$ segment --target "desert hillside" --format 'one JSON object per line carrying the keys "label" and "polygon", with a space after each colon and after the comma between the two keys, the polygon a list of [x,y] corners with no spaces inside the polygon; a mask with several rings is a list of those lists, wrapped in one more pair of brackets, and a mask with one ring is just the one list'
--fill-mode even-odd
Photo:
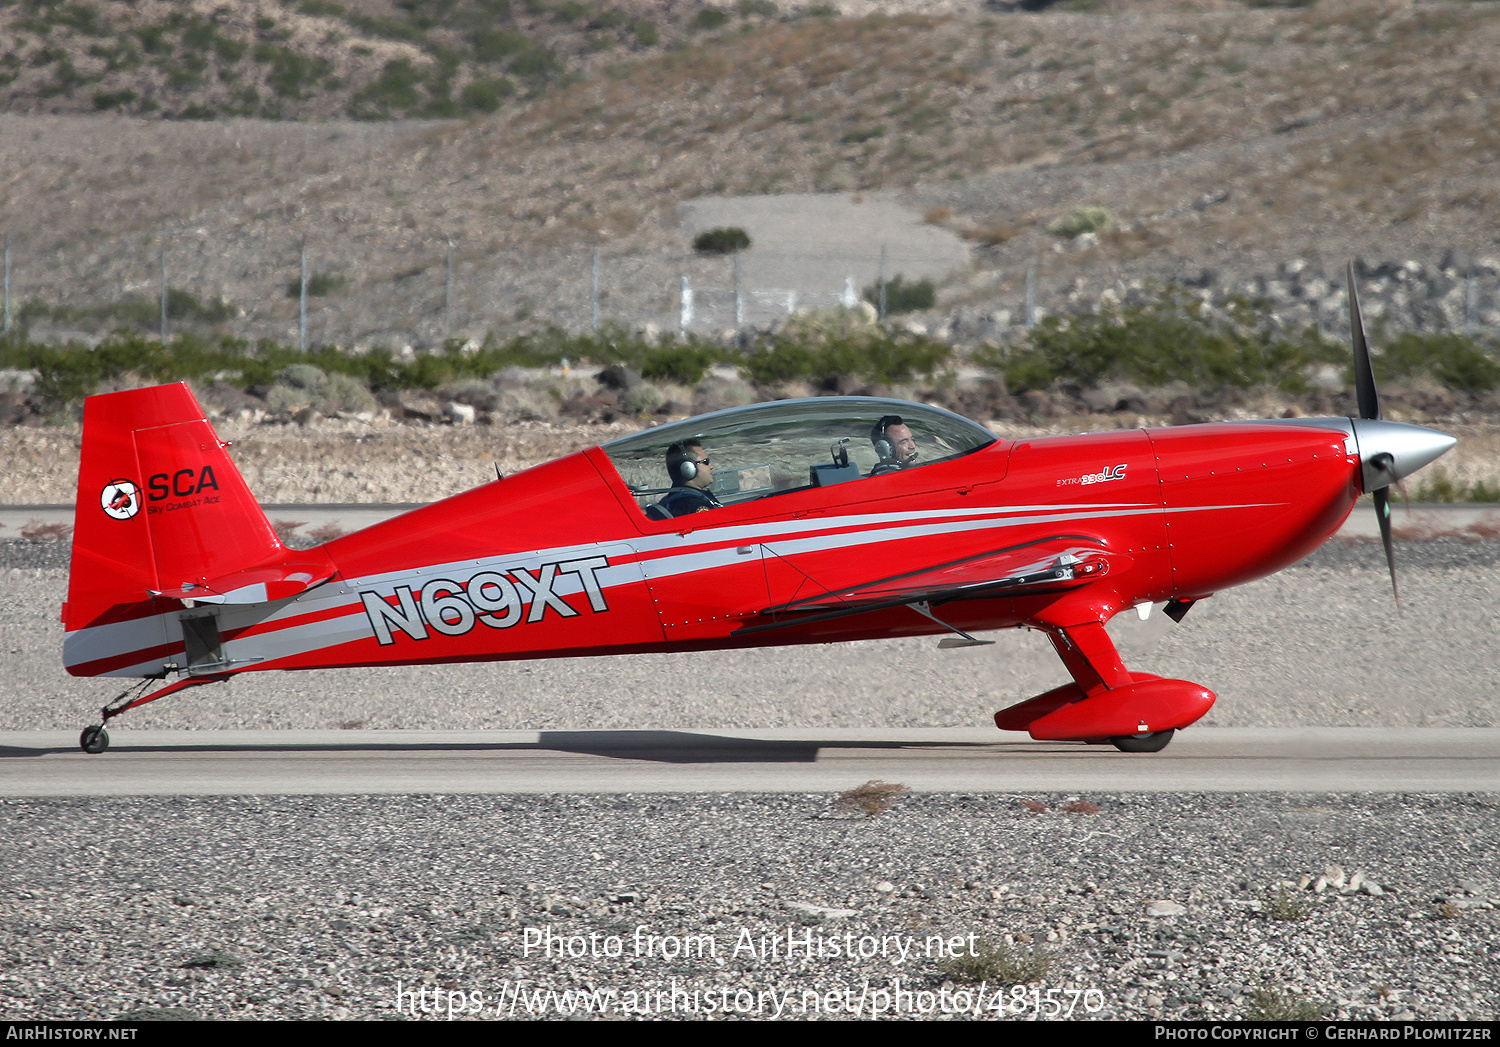
{"label": "desert hillside", "polygon": [[[1479,309],[1492,308],[1500,141],[1500,6],[1324,0],[1310,6],[1060,4],[1035,13],[956,5],[847,17],[744,0],[735,7],[519,2],[496,25],[557,57],[559,74],[528,80],[502,60],[484,65],[474,0],[444,6],[441,18],[420,4],[391,8],[411,25],[398,31],[389,12],[311,0],[294,7],[243,3],[214,9],[151,1],[9,8],[0,223],[10,236],[16,319],[38,337],[95,334],[123,321],[150,327],[165,245],[169,284],[184,294],[175,324],[283,340],[297,337],[299,246],[306,242],[315,289],[308,336],[321,342],[432,345],[444,337],[591,324],[591,255],[600,252],[603,320],[675,326],[681,276],[700,286],[727,286],[728,263],[693,257],[681,204],[744,194],[842,194],[846,201],[889,199],[962,241],[964,262],[942,276],[934,320],[1021,314],[1027,269],[1036,270],[1035,296],[1049,311],[1091,306],[1107,289],[1149,279],[1253,290],[1293,269],[1335,279],[1345,259],[1420,263],[1449,276],[1480,272]],[[278,48],[333,67],[297,99],[236,109],[217,100],[236,83],[274,94]],[[364,112],[354,102],[398,60],[414,70],[413,104]],[[1105,207],[1114,220],[1100,235],[1069,238],[1060,223],[1078,206]],[[461,108],[469,84],[506,77],[514,88],[491,113]],[[778,250],[816,257],[829,233],[815,222]],[[176,81],[146,40],[181,65],[196,40],[206,66]],[[131,92],[162,104],[101,106],[91,95]],[[141,60],[105,73],[103,51],[124,46]],[[656,18],[657,41],[643,44],[630,19]],[[216,47],[231,37],[249,49],[233,64]],[[448,109],[430,88],[449,66]],[[900,272],[899,243],[887,267]]]}

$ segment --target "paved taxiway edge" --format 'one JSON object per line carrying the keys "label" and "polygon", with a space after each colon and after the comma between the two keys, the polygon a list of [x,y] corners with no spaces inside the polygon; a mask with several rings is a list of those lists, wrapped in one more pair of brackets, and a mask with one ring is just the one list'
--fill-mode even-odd
{"label": "paved taxiway edge", "polygon": [[431,731],[115,731],[107,754],[83,755],[72,731],[0,732],[0,795],[12,797],[192,795],[767,793],[842,791],[872,779],[903,783],[918,792],[1202,792],[1460,793],[1500,791],[1500,728],[1402,729],[1358,728],[1198,728],[1182,732],[1162,754],[1121,754],[1111,747],[1038,742],[988,729],[786,729],[755,730],[655,730],[441,732]]}

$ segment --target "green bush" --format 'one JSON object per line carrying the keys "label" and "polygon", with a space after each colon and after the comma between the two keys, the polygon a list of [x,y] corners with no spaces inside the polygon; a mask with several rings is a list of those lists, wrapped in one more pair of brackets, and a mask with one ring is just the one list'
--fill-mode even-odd
{"label": "green bush", "polygon": [[305,90],[333,72],[333,66],[325,59],[307,56],[289,48],[263,43],[254,47],[253,56],[256,60],[269,65],[268,84],[278,96],[296,100],[305,100],[308,96]]}
{"label": "green bush", "polygon": [[[597,336],[572,335],[555,327],[502,342],[491,335],[477,351],[430,353],[400,362],[388,348],[353,356],[331,345],[302,350],[264,340],[254,344],[231,338],[209,340],[184,332],[164,344],[142,332],[119,330],[92,348],[80,342],[49,346],[13,338],[0,340],[0,367],[36,370],[40,394],[59,406],[73,405],[103,385],[122,382],[219,381],[241,388],[258,385],[320,393],[306,398],[310,403],[332,397],[349,406],[361,401],[339,375],[369,390],[433,389],[467,379],[487,379],[509,366],[554,366],[565,359],[603,366],[625,364],[653,382],[694,385],[718,362],[739,362],[748,381],[815,380],[847,374],[869,382],[895,383],[932,375],[952,362],[952,347],[932,340],[870,328],[826,331],[806,325],[791,327],[751,356],[692,339],[659,345],[642,334],[607,325]],[[149,304],[141,298],[143,320]]]}
{"label": "green bush", "polygon": [[463,88],[460,95],[460,100],[463,106],[470,111],[490,113],[498,109],[505,98],[512,96],[516,93],[515,85],[508,78],[480,78],[472,81]]}
{"label": "green bush", "polygon": [[891,384],[907,382],[919,377],[930,378],[953,361],[953,349],[949,345],[921,336],[889,332],[878,327],[853,330],[811,334],[793,329],[780,334],[745,358],[742,369],[750,380],[763,383],[797,380],[820,381],[845,376],[876,383]]}
{"label": "green bush", "polygon": [[659,32],[654,23],[647,19],[642,18],[632,21],[630,28],[638,46],[645,47],[655,46],[660,40]]}
{"label": "green bush", "polygon": [[1397,380],[1427,373],[1450,389],[1488,391],[1500,386],[1500,364],[1496,358],[1500,353],[1500,342],[1490,338],[1486,343],[1455,333],[1428,333],[1406,332],[1388,340],[1382,339],[1377,353],[1372,353],[1372,361],[1378,381]]}
{"label": "green bush", "polygon": [[1114,220],[1109,211],[1102,207],[1094,206],[1081,206],[1073,209],[1066,218],[1057,220],[1048,226],[1048,232],[1063,238],[1071,238],[1086,233],[1094,233],[1101,232],[1113,225]]}
{"label": "green bush", "polygon": [[350,114],[358,119],[390,118],[394,111],[413,108],[422,101],[419,91],[420,77],[415,67],[408,58],[387,61],[380,76],[355,94],[349,105]]}
{"label": "green bush", "polygon": [[512,58],[507,68],[514,75],[535,81],[544,81],[560,75],[563,70],[562,64],[551,51],[540,47],[534,47]]}
{"label": "green bush", "polygon": [[138,96],[134,90],[124,89],[119,91],[109,92],[96,92],[93,96],[93,104],[97,110],[106,110],[123,107],[134,102]]}
{"label": "green bush", "polygon": [[236,317],[237,310],[221,297],[208,302],[201,301],[190,292],[177,288],[169,288],[167,294],[167,314],[170,319],[192,322],[222,323]]}
{"label": "green bush", "polygon": [[1210,311],[1200,299],[1182,290],[1169,287],[1147,303],[1105,308],[1096,314],[1066,317],[1049,316],[1029,332],[1026,341],[1005,355],[998,350],[976,354],[976,362],[1001,369],[1012,392],[1065,382],[1090,388],[1108,380],[1127,380],[1146,387],[1160,387],[1179,379],[1195,389],[1273,385],[1289,392],[1307,391],[1307,376],[1317,364],[1347,364],[1348,350],[1325,340],[1311,329],[1295,341],[1275,334],[1269,325],[1269,306],[1239,296],[1225,301],[1223,311]]}
{"label": "green bush", "polygon": [[[885,284],[885,313],[891,315],[934,308],[936,302],[935,288],[930,278],[908,283],[899,274]],[[878,283],[863,289],[863,299],[879,308],[880,304],[880,288]]]}
{"label": "green bush", "polygon": [[729,254],[748,249],[751,245],[751,239],[744,229],[736,227],[720,227],[699,234],[693,241],[693,248],[696,252],[708,254]]}
{"label": "green bush", "polygon": [[[346,278],[341,275],[319,272],[309,274],[307,285],[307,297],[326,297],[343,289],[347,284]],[[286,297],[301,299],[301,279],[300,275],[286,284]]]}
{"label": "green bush", "polygon": [[730,16],[722,10],[710,6],[700,9],[689,24],[690,28],[696,30],[713,30],[721,28],[728,23]]}
{"label": "green bush", "polygon": [[1420,479],[1407,488],[1410,501],[1421,503],[1451,503],[1460,502],[1493,503],[1500,502],[1500,485],[1491,485],[1482,480],[1468,483],[1450,476],[1444,468],[1438,467],[1430,471],[1424,471]]}
{"label": "green bush", "polygon": [[668,344],[648,348],[640,355],[638,371],[646,379],[670,382],[681,385],[695,385],[703,380],[709,368],[726,358],[726,353],[717,347],[691,342],[685,344]]}
{"label": "green bush", "polygon": [[[16,320],[24,328],[40,320],[68,323],[80,323],[87,326],[128,324],[155,332],[160,325],[161,298],[130,295],[111,303],[78,306],[63,304],[52,305],[37,299],[27,300],[16,312]],[[221,298],[204,303],[190,292],[177,288],[169,288],[167,296],[167,311],[169,319],[188,322],[221,323],[234,317],[238,310]]]}
{"label": "green bush", "polygon": [[499,62],[528,50],[533,46],[532,41],[524,34],[514,30],[486,27],[471,34],[470,41],[477,61],[489,63]]}

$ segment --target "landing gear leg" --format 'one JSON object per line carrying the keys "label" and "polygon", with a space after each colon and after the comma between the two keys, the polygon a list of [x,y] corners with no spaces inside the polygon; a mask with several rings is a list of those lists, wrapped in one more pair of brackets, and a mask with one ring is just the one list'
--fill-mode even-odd
{"label": "landing gear leg", "polygon": [[[141,683],[128,688],[101,710],[101,717],[105,723],[121,713],[189,687],[227,680],[231,674],[215,674],[198,677],[185,677],[175,682],[164,686],[149,694],[144,693],[152,684],[161,681],[161,676],[143,679]],[[80,736],[80,746],[86,753],[95,754],[104,752],[109,746],[109,736],[104,724],[85,727]]]}

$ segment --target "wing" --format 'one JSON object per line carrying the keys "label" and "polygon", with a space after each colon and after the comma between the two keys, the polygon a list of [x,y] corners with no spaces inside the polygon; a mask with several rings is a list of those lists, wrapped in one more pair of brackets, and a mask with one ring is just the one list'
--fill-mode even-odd
{"label": "wing", "polygon": [[1132,562],[1125,554],[1109,550],[1098,538],[1085,535],[1056,535],[920,568],[769,607],[735,634],[743,635],[915,603],[940,604],[956,600],[985,598],[1014,592],[1063,591],[1091,582],[1112,570],[1122,570]]}

